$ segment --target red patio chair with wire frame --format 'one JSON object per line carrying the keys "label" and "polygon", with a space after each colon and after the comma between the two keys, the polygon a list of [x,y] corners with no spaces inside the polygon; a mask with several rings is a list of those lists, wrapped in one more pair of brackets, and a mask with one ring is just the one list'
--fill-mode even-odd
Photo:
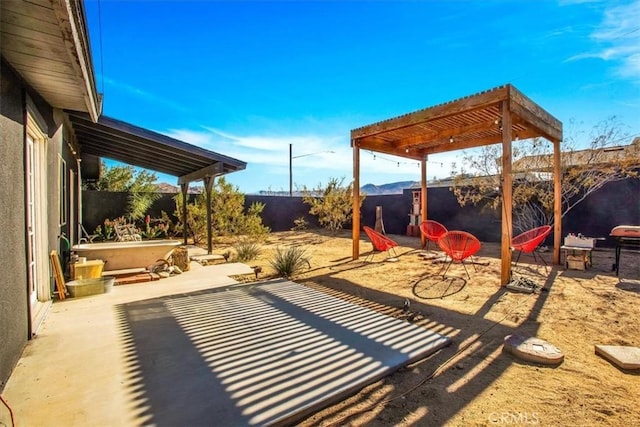
{"label": "red patio chair with wire frame", "polygon": [[[453,230],[442,235],[438,240],[438,246],[452,259],[447,265],[443,274],[443,279],[451,264],[455,261],[460,262],[463,266],[468,277],[471,278],[466,268],[464,261],[478,252],[481,248],[481,243],[477,238],[468,232]],[[475,263],[474,265],[474,270],[476,270]]]}
{"label": "red patio chair with wire frame", "polygon": [[427,240],[426,245],[426,250],[428,250],[430,242],[437,242],[440,237],[448,231],[446,227],[440,223],[436,221],[432,220],[426,220],[421,223],[419,227],[422,234]]}
{"label": "red patio chair with wire frame", "polygon": [[[519,251],[515,264],[517,266],[520,256],[523,252],[532,254],[537,263],[536,251],[542,243],[551,232],[553,228],[549,225],[537,227],[511,238],[511,249]],[[539,257],[546,267],[548,265],[541,255]]]}
{"label": "red patio chair with wire frame", "polygon": [[[397,258],[394,248],[398,246],[398,243],[389,238],[382,234],[377,232],[373,229],[367,226],[364,226],[363,229],[374,247],[370,255],[372,260],[374,255],[376,251],[382,252],[386,251],[388,256],[387,260],[396,260]],[[368,254],[364,261],[366,262],[369,257]],[[390,254],[393,250],[393,256]]]}

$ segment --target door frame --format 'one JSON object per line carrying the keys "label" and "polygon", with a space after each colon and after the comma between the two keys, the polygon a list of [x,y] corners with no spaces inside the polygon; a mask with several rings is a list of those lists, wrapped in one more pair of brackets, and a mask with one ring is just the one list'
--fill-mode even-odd
{"label": "door frame", "polygon": [[47,181],[48,175],[47,160],[48,138],[39,125],[35,117],[31,112],[27,111],[25,139],[25,179],[26,207],[25,211],[27,231],[26,236],[27,251],[26,255],[27,267],[27,300],[30,316],[29,337],[34,335],[43,319],[51,303],[51,278],[48,251],[47,200]]}

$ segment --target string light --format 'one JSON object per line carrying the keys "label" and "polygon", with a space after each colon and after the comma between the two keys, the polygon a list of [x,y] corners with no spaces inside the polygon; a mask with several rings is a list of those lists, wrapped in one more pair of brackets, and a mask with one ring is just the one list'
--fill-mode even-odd
{"label": "string light", "polygon": [[[420,167],[420,163],[418,162],[405,162],[399,161],[377,154],[372,151],[368,151],[368,153],[372,155],[374,161],[378,159],[390,162],[396,163],[397,167],[399,167],[402,165],[416,165],[419,169]],[[438,165],[439,165],[444,168],[444,163],[440,162],[436,162],[428,161],[427,163]]]}

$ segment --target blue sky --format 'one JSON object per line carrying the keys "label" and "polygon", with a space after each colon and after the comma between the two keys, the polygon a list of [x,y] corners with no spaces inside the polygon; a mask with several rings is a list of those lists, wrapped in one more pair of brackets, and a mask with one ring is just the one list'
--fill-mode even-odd
{"label": "blue sky", "polygon": [[[352,152],[349,139],[351,129],[499,86],[510,82],[565,124],[565,135],[588,129],[615,114],[629,135],[640,135],[640,1],[593,0],[373,1],[253,1],[135,1],[85,0],[94,65],[99,91],[104,93],[103,114],[248,162],[247,170],[226,176],[244,192],[289,190],[289,144],[293,144],[293,168],[294,186],[325,184],[331,177],[352,179]],[[362,152],[361,184],[421,179],[418,163]],[[460,151],[429,157],[428,178],[449,176],[452,161],[459,161]],[[175,184],[178,179],[162,175],[159,180]]]}

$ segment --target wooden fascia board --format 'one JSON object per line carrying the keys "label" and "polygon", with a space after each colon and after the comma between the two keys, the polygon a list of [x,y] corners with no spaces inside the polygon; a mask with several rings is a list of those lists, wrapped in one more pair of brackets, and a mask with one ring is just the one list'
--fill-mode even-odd
{"label": "wooden fascia board", "polygon": [[518,105],[512,105],[511,110],[514,116],[514,122],[520,123],[530,130],[534,130],[536,135],[544,138],[552,142],[561,141],[563,136],[562,127],[558,128],[537,118],[532,112]]}
{"label": "wooden fascia board", "polygon": [[510,89],[510,111],[519,118],[519,122],[523,123],[526,127],[532,127],[539,131],[540,135],[552,142],[561,141],[563,136],[562,123],[545,110],[516,89],[512,87]]}
{"label": "wooden fascia board", "polygon": [[76,17],[81,17],[78,19],[84,19],[84,10],[79,10],[71,4],[71,0],[53,0],[52,7],[58,20],[62,37],[67,51],[69,55],[69,62],[77,77],[79,86],[85,100],[86,110],[90,116],[92,121],[97,122],[101,112],[100,101],[96,88],[91,59],[88,48],[89,45],[84,23],[76,21]]}
{"label": "wooden fascia board", "polygon": [[178,184],[188,183],[193,181],[202,180],[208,178],[219,176],[223,174],[223,170],[221,162],[216,162],[199,170],[179,177],[178,180]]}
{"label": "wooden fascia board", "polygon": [[351,139],[366,137],[394,130],[399,129],[441,118],[453,115],[466,111],[482,108],[486,106],[494,104],[507,99],[510,86],[504,86],[492,90],[425,109],[360,128],[351,131]]}

